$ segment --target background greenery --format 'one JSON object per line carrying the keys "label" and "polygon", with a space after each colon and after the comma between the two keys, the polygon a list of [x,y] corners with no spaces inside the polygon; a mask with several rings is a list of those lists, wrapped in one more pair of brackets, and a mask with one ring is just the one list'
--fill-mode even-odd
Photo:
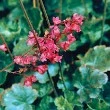
{"label": "background greenery", "polygon": [[[23,77],[18,74],[14,74],[4,71],[0,73],[0,110],[74,110],[110,110],[110,49],[110,0],[43,0],[44,5],[46,9],[51,25],[52,23],[52,17],[58,16],[62,19],[72,16],[73,13],[77,13],[83,15],[85,19],[81,32],[77,34],[75,32],[76,41],[72,44],[67,52],[62,52],[64,59],[61,64],[61,68],[63,72],[64,82],[66,86],[66,90],[64,87],[61,79],[58,74],[59,68],[58,64],[49,64],[49,72],[54,81],[55,87],[58,93],[58,97],[55,96],[50,82],[47,74],[41,75],[36,72],[27,72],[23,74],[30,75],[34,74],[37,78],[38,82],[34,83],[32,87],[26,87],[22,85],[23,81]],[[0,33],[4,38],[13,55],[21,55],[31,48],[26,45],[26,40],[30,29],[28,25],[22,10],[19,3],[19,0],[0,0]],[[32,0],[23,0],[24,5],[35,30],[42,36],[45,31],[48,27],[42,8],[38,0],[34,0],[37,2],[34,5]],[[12,60],[9,54],[4,52],[0,51],[0,71],[5,67],[12,62]],[[18,65],[13,65],[5,70],[12,71],[17,71],[19,67]],[[0,44],[3,44],[3,40],[0,38]]]}

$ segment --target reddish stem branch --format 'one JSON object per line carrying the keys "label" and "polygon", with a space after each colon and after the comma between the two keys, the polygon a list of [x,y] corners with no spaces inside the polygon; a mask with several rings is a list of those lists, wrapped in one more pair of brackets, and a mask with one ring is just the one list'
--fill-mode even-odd
{"label": "reddish stem branch", "polygon": [[6,46],[9,53],[13,61],[13,56],[5,40],[3,36],[0,34],[0,36],[2,40]]}

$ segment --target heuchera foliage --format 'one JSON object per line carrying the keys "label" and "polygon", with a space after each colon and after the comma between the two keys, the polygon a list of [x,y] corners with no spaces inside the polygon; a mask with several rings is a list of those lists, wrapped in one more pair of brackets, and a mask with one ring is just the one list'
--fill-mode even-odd
{"label": "heuchera foliage", "polygon": [[110,45],[110,1],[108,0],[0,0],[0,110],[110,110]]}

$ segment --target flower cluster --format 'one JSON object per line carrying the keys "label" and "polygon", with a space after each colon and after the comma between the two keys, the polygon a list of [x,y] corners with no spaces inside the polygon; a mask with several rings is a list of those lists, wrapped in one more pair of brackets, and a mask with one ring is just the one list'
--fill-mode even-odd
{"label": "flower cluster", "polygon": [[37,81],[36,76],[32,75],[31,76],[27,76],[24,81],[24,85],[27,86],[32,86],[33,83]]}
{"label": "flower cluster", "polygon": [[5,51],[3,52],[7,51],[7,48],[5,44],[1,44],[3,45],[0,45],[0,50]]}
{"label": "flower cluster", "polygon": [[[76,40],[73,34],[73,32],[80,32],[81,30],[81,28],[80,28],[83,22],[84,18],[84,17],[75,13],[76,14],[73,14],[72,18],[68,18],[65,20],[62,21],[58,18],[60,17],[53,17],[53,25],[50,26],[49,31],[45,31],[45,33],[43,37],[41,37],[34,31],[29,32],[28,38],[27,41],[27,45],[31,45],[35,47],[36,49],[36,50],[33,56],[28,55],[23,57],[21,56],[15,56],[14,62],[17,64],[24,66],[25,65],[30,65],[30,63],[33,67],[33,70],[36,71],[37,71],[41,74],[45,73],[47,70],[48,69],[46,61],[52,63],[61,62],[62,56],[63,55],[59,55],[61,49],[62,50],[66,51],[68,50],[70,45]],[[43,65],[41,65],[40,66],[38,62],[41,62],[41,64],[43,63]]]}
{"label": "flower cluster", "polygon": [[37,57],[35,56],[29,55],[27,56],[15,56],[14,61],[15,63],[21,65],[22,66],[32,64],[33,66],[36,65]]}

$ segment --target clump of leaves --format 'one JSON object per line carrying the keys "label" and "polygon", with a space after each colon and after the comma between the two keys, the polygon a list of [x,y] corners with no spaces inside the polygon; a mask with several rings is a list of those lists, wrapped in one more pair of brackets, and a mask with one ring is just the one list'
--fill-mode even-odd
{"label": "clump of leaves", "polygon": [[89,67],[85,66],[83,66],[78,69],[80,70],[76,72],[74,76],[74,88],[75,86],[78,90],[77,93],[80,97],[81,102],[90,100],[92,98],[97,98],[99,96],[101,89],[102,88],[104,84],[106,84],[108,80],[108,76],[104,73],[97,69],[93,69]]}

